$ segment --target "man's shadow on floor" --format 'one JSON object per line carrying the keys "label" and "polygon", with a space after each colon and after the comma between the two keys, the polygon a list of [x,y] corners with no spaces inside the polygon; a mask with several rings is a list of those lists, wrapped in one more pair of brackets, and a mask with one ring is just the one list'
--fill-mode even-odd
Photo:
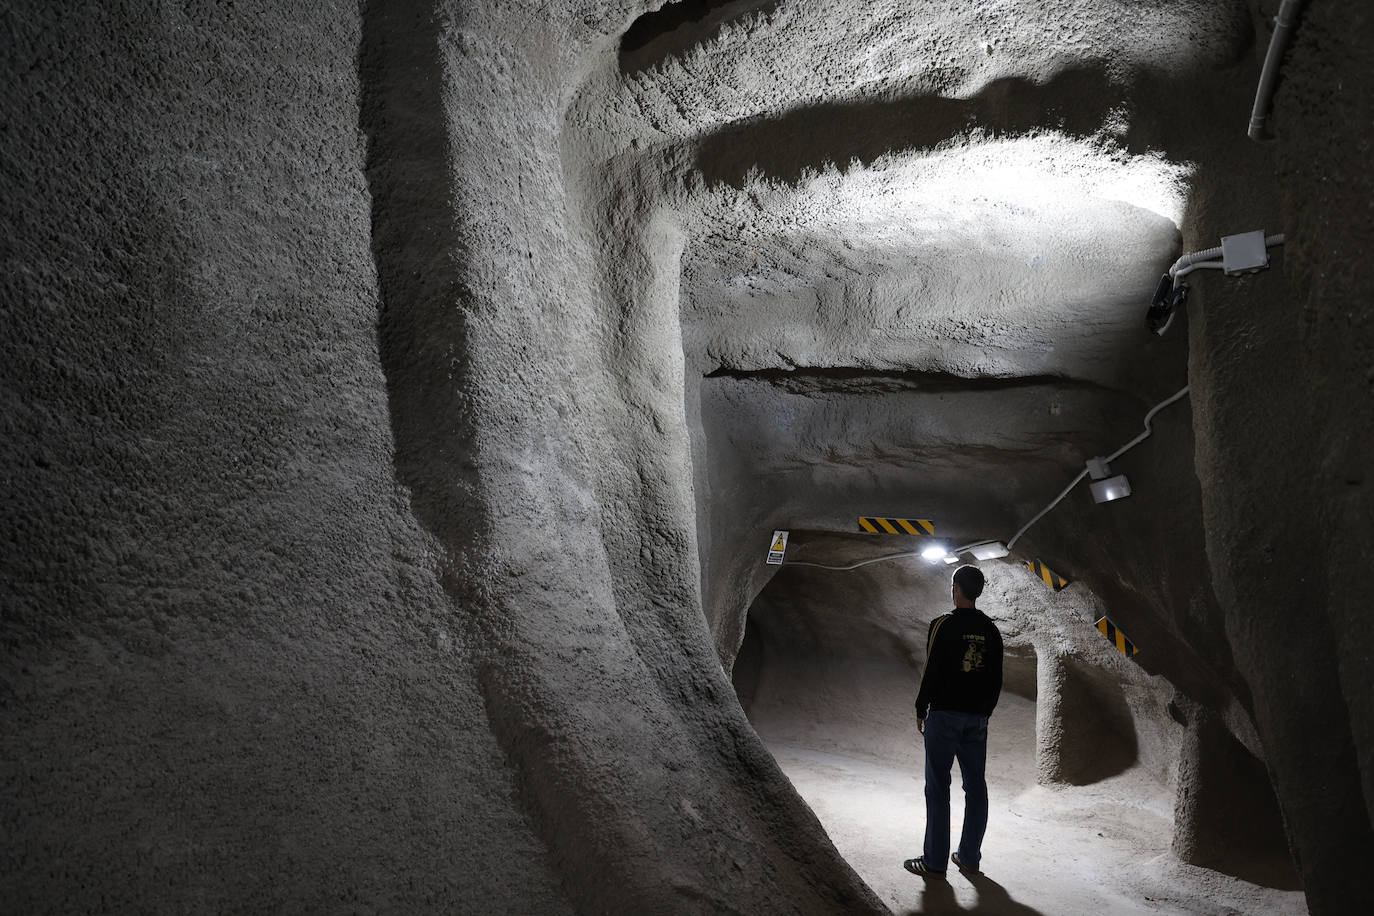
{"label": "man's shadow on floor", "polygon": [[902,916],[927,916],[931,914],[971,913],[986,916],[1045,916],[1039,911],[1012,899],[1004,887],[984,874],[965,874],[960,877],[972,884],[979,897],[971,909],[964,909],[959,905],[949,880],[937,878],[926,878],[924,891],[919,909],[908,911]]}

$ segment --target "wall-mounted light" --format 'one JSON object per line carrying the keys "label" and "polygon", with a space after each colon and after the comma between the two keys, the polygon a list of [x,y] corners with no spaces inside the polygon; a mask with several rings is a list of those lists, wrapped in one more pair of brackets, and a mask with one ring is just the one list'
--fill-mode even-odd
{"label": "wall-mounted light", "polygon": [[925,548],[920,555],[925,559],[932,562],[939,560],[946,559],[949,554],[947,546],[940,544],[935,544]]}
{"label": "wall-mounted light", "polygon": [[1131,495],[1130,483],[1125,475],[1119,475],[1100,481],[1093,482],[1090,487],[1095,502],[1102,503],[1111,501]]}
{"label": "wall-mounted light", "polygon": [[1095,503],[1101,503],[1113,501],[1131,495],[1131,488],[1126,475],[1112,475],[1107,459],[1099,457],[1090,459],[1086,462],[1088,473],[1092,479],[1090,489]]}
{"label": "wall-mounted light", "polygon": [[960,554],[969,553],[977,560],[982,561],[1001,558],[1009,556],[1009,548],[1000,541],[984,541],[964,545],[947,551],[943,557],[944,562],[951,565],[960,562]]}
{"label": "wall-mounted light", "polygon": [[975,558],[980,561],[1002,558],[1009,555],[1009,548],[999,540],[971,546],[969,550]]}

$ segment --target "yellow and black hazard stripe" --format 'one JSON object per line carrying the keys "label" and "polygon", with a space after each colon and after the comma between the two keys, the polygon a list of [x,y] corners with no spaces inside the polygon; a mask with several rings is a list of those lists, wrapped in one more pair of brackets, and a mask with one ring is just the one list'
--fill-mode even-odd
{"label": "yellow and black hazard stripe", "polygon": [[1129,658],[1137,654],[1139,650],[1115,625],[1104,616],[1096,622],[1095,626],[1114,646],[1120,653]]}
{"label": "yellow and black hazard stripe", "polygon": [[1069,584],[1068,580],[1054,572],[1038,560],[1032,560],[1025,563],[1028,568],[1043,580],[1045,584],[1057,591],[1061,590]]}
{"label": "yellow and black hazard stripe", "polygon": [[858,522],[861,530],[870,533],[902,534],[916,536],[929,536],[934,534],[934,526],[932,520],[922,519],[913,519],[866,517],[859,517]]}

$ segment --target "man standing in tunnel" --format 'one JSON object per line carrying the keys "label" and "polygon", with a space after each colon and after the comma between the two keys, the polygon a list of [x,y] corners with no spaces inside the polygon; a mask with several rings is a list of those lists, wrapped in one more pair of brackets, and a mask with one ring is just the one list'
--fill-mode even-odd
{"label": "man standing in tunnel", "polygon": [[929,627],[927,659],[916,701],[917,726],[925,742],[925,795],[927,816],[923,855],[903,862],[907,870],[920,875],[944,875],[949,857],[951,769],[958,758],[965,796],[965,813],[960,841],[952,860],[962,871],[978,873],[988,814],[988,799],[985,772],[988,720],[999,698],[1003,677],[1003,640],[995,624],[974,605],[986,582],[980,569],[966,564],[955,571],[952,580],[953,611],[936,618]]}

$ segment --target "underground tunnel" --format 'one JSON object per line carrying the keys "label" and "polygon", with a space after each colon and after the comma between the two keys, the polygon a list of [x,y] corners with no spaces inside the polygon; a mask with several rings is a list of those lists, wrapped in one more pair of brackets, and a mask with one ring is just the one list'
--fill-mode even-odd
{"label": "underground tunnel", "polygon": [[[1355,0],[805,0],[573,0],[51,4],[21,0],[2,9],[3,423],[0,908],[10,912],[1354,914],[1374,909],[1365,874],[1374,857],[1374,629],[1364,592],[1374,546],[1367,481],[1374,425],[1373,214],[1374,10]],[[951,610],[951,571],[965,563],[987,576],[978,604],[1005,640],[1004,685],[988,726],[989,822],[981,874],[922,878],[903,869],[924,835],[923,748],[913,709],[935,619]]]}

